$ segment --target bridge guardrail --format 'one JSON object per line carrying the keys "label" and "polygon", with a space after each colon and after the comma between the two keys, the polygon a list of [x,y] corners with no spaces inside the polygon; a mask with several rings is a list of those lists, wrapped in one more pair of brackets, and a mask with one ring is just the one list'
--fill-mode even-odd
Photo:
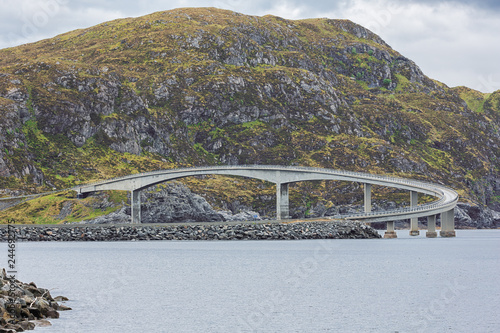
{"label": "bridge guardrail", "polygon": [[[271,165],[227,165],[221,166],[216,166],[195,167],[175,169],[165,169],[122,176],[80,185],[71,188],[37,194],[23,196],[0,198],[0,200],[8,200],[41,196],[69,190],[77,191],[82,188],[96,186],[102,184],[140,177],[148,175],[162,174],[167,172],[172,173],[180,173],[197,170],[201,171],[217,169],[257,169],[276,170],[280,171],[285,170],[310,171],[325,174],[331,174],[357,178],[353,181],[361,182],[365,179],[368,180],[378,180],[389,183],[387,184],[402,185],[433,192],[439,199],[430,203],[423,204],[412,207],[407,207],[386,211],[377,211],[365,213],[359,213],[343,215],[336,215],[341,218],[367,217],[401,213],[401,214],[413,212],[426,211],[430,211],[441,208],[447,205],[452,205],[458,201],[458,194],[454,191],[442,185],[425,181],[416,181],[398,177],[381,175],[334,169],[328,169],[313,167],[283,166]],[[447,202],[447,193],[451,195],[449,202]]]}
{"label": "bridge guardrail", "polygon": [[427,185],[426,188],[436,188],[437,184],[425,181],[417,181],[391,176],[386,176],[375,174],[363,173],[343,170],[318,168],[314,167],[279,166],[261,165],[226,165],[222,166],[212,166],[187,168],[171,169],[165,169],[122,176],[75,186],[74,188],[84,187],[96,185],[104,183],[139,177],[147,175],[161,174],[167,172],[174,172],[179,173],[188,171],[214,169],[245,169],[249,168],[258,169],[273,169],[282,170],[284,169],[302,171],[314,171],[329,174],[349,175],[369,179],[377,179],[402,184],[413,185],[419,187],[423,185]]}
{"label": "bridge guardrail", "polygon": [[401,184],[413,184],[417,186],[424,184],[434,186],[437,184],[424,181],[415,181],[396,177],[350,171],[334,169],[328,169],[312,167],[282,166],[272,165],[226,165],[222,166],[215,166],[197,167],[173,169],[165,169],[122,176],[80,185],[74,187],[74,188],[97,185],[102,183],[140,177],[146,175],[160,174],[166,172],[177,172],[179,173],[187,171],[192,171],[198,169],[202,170],[213,169],[244,169],[248,168],[259,169],[276,169],[281,170],[285,169],[303,171],[314,171],[331,174],[339,174],[350,175],[370,179],[376,178],[387,181],[395,182]]}
{"label": "bridge guardrail", "polygon": [[368,212],[364,212],[348,214],[339,214],[334,216],[334,218],[352,218],[361,217],[366,218],[385,215],[403,214],[407,213],[418,212],[423,212],[430,211],[441,208],[447,205],[451,205],[454,203],[458,202],[458,198],[455,199],[448,203],[444,203],[445,199],[442,198],[436,202],[424,204],[412,207],[407,207],[391,210],[378,211]]}
{"label": "bridge guardrail", "polygon": [[[366,216],[372,216],[423,211],[431,211],[446,205],[451,205],[458,200],[458,194],[454,191],[442,185],[425,181],[416,181],[398,177],[381,175],[334,169],[328,169],[313,167],[281,166],[273,165],[219,165],[215,166],[196,167],[173,169],[166,169],[140,173],[108,179],[74,187],[75,190],[82,187],[89,187],[101,184],[140,177],[147,175],[163,174],[167,172],[172,173],[180,173],[192,171],[202,171],[216,169],[250,169],[283,170],[312,171],[325,174],[331,174],[351,177],[356,178],[359,183],[364,179],[368,180],[378,180],[389,183],[387,184],[402,185],[433,192],[439,199],[430,203],[388,211],[382,211],[345,215],[340,215],[344,218],[348,218]],[[445,192],[452,194],[451,202],[446,202],[447,196]]]}

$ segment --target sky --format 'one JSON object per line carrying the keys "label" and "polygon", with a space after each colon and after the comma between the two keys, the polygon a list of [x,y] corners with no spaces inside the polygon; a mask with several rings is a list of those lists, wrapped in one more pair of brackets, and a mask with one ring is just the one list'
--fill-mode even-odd
{"label": "sky", "polygon": [[261,16],[270,14],[289,19],[298,19],[324,17],[335,19],[348,19],[365,27],[376,33],[394,49],[417,64],[427,76],[440,81],[451,87],[463,85],[487,93],[500,90],[500,0],[290,0],[188,0],[0,0],[0,48],[10,47],[52,37],[71,30],[88,27],[107,21],[119,18],[140,16],[160,11],[183,7],[213,7],[233,10],[244,14]]}

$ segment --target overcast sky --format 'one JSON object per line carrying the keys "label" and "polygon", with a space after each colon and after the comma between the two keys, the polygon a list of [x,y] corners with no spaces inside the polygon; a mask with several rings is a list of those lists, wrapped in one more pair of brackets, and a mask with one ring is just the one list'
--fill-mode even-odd
{"label": "overcast sky", "polygon": [[125,17],[136,17],[154,12],[183,7],[215,7],[233,10],[245,14],[261,16],[271,14],[290,19],[321,17],[349,19],[368,28],[379,35],[397,51],[416,62],[427,75],[450,86],[464,85],[485,92],[500,90],[500,0],[280,0],[276,1],[268,0],[119,0],[0,0],[0,48],[10,47],[54,36],[71,30],[92,26],[102,22]]}

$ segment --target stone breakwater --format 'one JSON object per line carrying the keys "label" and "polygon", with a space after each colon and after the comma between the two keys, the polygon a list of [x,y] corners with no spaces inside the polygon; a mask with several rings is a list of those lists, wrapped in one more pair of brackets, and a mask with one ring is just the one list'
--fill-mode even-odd
{"label": "stone breakwater", "polygon": [[[227,224],[219,223],[215,224],[163,225],[98,225],[84,226],[80,225],[48,226],[16,226],[15,231],[17,241],[125,241],[168,240],[281,240],[308,239],[344,239],[381,238],[376,230],[362,223],[349,221],[317,221],[315,222],[274,223],[249,223]],[[0,241],[5,242],[8,237],[7,228],[0,228]]]}
{"label": "stone breakwater", "polygon": [[50,322],[46,319],[59,318],[59,311],[70,310],[72,309],[59,303],[68,299],[62,296],[52,297],[49,290],[37,287],[33,282],[27,284],[20,281],[7,275],[4,268],[0,278],[0,332],[4,332],[15,333],[33,329],[37,326],[50,326]]}

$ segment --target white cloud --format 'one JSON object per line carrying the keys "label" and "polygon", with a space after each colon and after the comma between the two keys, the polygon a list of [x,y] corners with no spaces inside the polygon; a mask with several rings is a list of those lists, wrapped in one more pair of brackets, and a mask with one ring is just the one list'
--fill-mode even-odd
{"label": "white cloud", "polygon": [[500,81],[500,68],[495,59],[495,54],[500,54],[500,46],[498,42],[498,31],[500,31],[500,21],[496,18],[496,13],[460,4],[443,3],[437,6],[426,4],[411,4],[391,19],[391,23],[381,28],[380,35],[396,50],[415,61],[429,77],[440,80],[450,86],[465,85],[486,92],[500,89],[500,85],[494,86],[493,81],[487,86],[480,82],[482,76],[492,75],[499,76],[496,81]]}
{"label": "white cloud", "polygon": [[4,32],[0,36],[0,48],[13,46],[55,36],[55,35],[70,31],[75,29],[87,27],[124,16],[124,13],[118,10],[95,7],[86,7],[70,8],[68,4],[70,0],[43,0],[29,1],[21,0],[19,5],[11,8],[17,8],[0,13],[0,18],[1,22],[0,26]]}
{"label": "white cloud", "polygon": [[500,52],[500,46],[498,34],[500,30],[500,22],[497,12],[488,9],[456,2],[402,2],[394,0],[355,0],[338,5],[330,11],[309,11],[310,16],[319,17],[346,18],[367,28],[376,33],[397,51],[416,62],[428,77],[441,81],[450,86],[465,85],[484,92],[490,92],[500,89],[500,63],[494,59]]}
{"label": "white cloud", "polygon": [[91,7],[87,8],[80,8],[72,11],[59,21],[65,26],[73,25],[75,28],[84,28],[93,26],[101,23],[119,18],[128,17],[125,13],[119,10],[104,9],[96,7]]}
{"label": "white cloud", "polygon": [[289,19],[298,19],[305,18],[304,14],[307,10],[307,8],[304,4],[299,6],[290,4],[286,1],[279,1],[278,3],[274,3],[273,7],[269,10],[269,14]]}

